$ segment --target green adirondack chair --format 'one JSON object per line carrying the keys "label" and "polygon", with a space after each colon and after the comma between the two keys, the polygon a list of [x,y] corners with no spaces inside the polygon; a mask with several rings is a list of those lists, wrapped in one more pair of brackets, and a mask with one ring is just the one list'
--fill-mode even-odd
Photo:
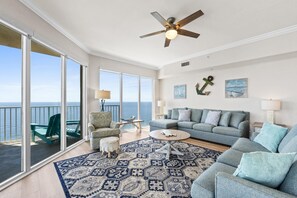
{"label": "green adirondack chair", "polygon": [[[45,142],[49,144],[51,144],[56,140],[60,138],[60,132],[61,118],[60,114],[56,114],[50,117],[48,125],[43,125],[32,123],[31,123],[32,141],[35,142],[35,136],[39,137],[41,139]],[[58,138],[54,139],[53,140],[53,136],[58,136]]]}
{"label": "green adirondack chair", "polygon": [[[75,138],[79,138],[81,137],[80,126],[80,121],[66,121],[66,133],[67,135]],[[74,125],[74,127],[68,127],[71,126]]]}

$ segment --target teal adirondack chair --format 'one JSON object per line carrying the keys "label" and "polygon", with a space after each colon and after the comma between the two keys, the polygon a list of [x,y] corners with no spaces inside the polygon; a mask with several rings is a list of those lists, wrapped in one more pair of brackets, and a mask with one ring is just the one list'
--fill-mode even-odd
{"label": "teal adirondack chair", "polygon": [[[61,127],[60,129],[61,123],[61,116],[60,114],[56,114],[50,117],[48,125],[43,125],[32,123],[31,124],[32,137],[32,141],[35,142],[35,136],[39,137],[41,139],[48,144],[52,144],[55,140],[59,140],[60,139],[60,135]],[[80,130],[80,122],[78,121],[67,121],[66,124],[66,133],[68,135],[76,138],[80,138],[81,137]],[[67,127],[70,125],[76,125],[76,127],[75,128],[71,128]],[[58,138],[53,139],[53,136],[58,136]]]}
{"label": "teal adirondack chair", "polygon": [[57,136],[60,137],[60,128],[61,118],[60,114],[56,114],[50,117],[48,125],[43,125],[32,123],[31,123],[32,141],[35,142],[35,136],[39,137],[41,139],[45,142],[49,144],[52,144],[55,139],[53,139],[53,136]]}

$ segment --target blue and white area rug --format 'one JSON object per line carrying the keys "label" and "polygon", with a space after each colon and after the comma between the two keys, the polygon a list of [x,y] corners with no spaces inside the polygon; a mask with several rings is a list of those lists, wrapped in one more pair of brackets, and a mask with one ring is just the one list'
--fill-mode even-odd
{"label": "blue and white area rug", "polygon": [[103,197],[114,198],[131,198],[142,197],[146,198],[190,197],[191,184],[201,173],[214,163],[216,159],[221,153],[216,151],[181,142],[174,143],[175,148],[184,153],[184,156],[171,155],[170,160],[167,160],[165,154],[157,153],[154,151],[162,146],[167,142],[155,140],[150,138],[144,139],[125,144],[121,146],[121,153],[117,154],[113,154],[111,158],[107,158],[105,154],[102,156],[100,152],[96,152],[60,161],[54,163],[57,172],[63,187],[66,197],[94,197],[99,198]]}

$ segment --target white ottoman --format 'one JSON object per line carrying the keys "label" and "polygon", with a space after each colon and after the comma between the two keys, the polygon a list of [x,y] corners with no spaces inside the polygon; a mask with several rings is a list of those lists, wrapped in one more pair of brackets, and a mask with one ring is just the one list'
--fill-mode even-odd
{"label": "white ottoman", "polygon": [[102,152],[103,155],[105,151],[106,152],[108,153],[108,157],[110,157],[110,153],[114,151],[119,151],[119,138],[117,137],[109,137],[105,138],[102,138],[100,141],[100,149]]}

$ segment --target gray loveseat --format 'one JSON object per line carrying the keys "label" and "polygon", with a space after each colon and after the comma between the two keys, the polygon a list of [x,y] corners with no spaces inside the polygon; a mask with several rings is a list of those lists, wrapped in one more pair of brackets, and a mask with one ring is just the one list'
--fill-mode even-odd
{"label": "gray loveseat", "polygon": [[[191,109],[191,118],[189,122],[181,121],[178,120],[179,116],[179,110],[186,109],[188,108],[175,108],[168,111],[168,113],[164,119],[150,121],[150,131],[161,129],[177,129],[185,131],[190,133],[191,137],[208,141],[214,142],[231,146],[241,137],[249,137],[249,112],[239,111],[211,110],[214,111],[221,111],[222,115],[227,112],[231,112],[231,116],[229,121],[227,121],[227,125],[222,126],[220,121],[218,127],[210,124],[204,123],[206,119],[208,113],[211,109]],[[223,116],[220,117],[223,119]]]}
{"label": "gray loveseat", "polygon": [[[270,188],[232,175],[239,164],[243,153],[258,151],[271,152],[261,145],[247,138],[240,138],[232,147],[219,156],[216,163],[215,163],[205,171],[193,182],[191,190],[191,196],[194,198],[206,198],[215,197],[219,198],[234,197],[238,197],[242,198],[247,197],[268,198],[273,197],[281,198],[290,197],[297,197],[297,160],[294,162],[285,179],[277,189]],[[295,125],[282,140],[278,148],[278,152],[283,153],[297,152],[297,125]],[[258,134],[259,133],[254,133],[252,139]]]}

